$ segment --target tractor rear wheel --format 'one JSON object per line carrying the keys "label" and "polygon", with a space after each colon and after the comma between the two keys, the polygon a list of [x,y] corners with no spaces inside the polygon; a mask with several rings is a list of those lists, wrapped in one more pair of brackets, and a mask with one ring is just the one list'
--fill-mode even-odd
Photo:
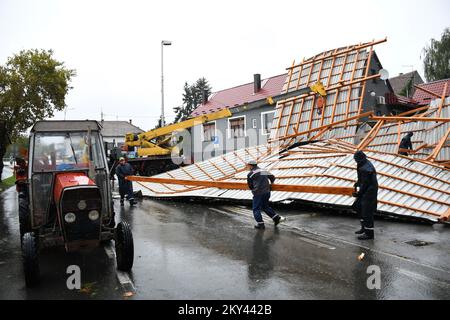
{"label": "tractor rear wheel", "polygon": [[25,277],[25,282],[27,287],[31,287],[35,285],[39,282],[39,258],[37,241],[35,236],[33,232],[28,232],[23,235],[22,241],[22,252],[23,266]]}
{"label": "tractor rear wheel", "polygon": [[28,203],[28,199],[26,198],[19,198],[18,202],[19,206],[19,223],[20,235],[21,241],[24,235],[24,234],[31,231],[31,226],[30,213]]}
{"label": "tractor rear wheel", "polygon": [[123,221],[119,223],[118,222],[115,234],[115,248],[116,254],[117,268],[122,271],[130,271],[133,265],[134,257],[134,249],[133,238],[130,225],[127,222]]}

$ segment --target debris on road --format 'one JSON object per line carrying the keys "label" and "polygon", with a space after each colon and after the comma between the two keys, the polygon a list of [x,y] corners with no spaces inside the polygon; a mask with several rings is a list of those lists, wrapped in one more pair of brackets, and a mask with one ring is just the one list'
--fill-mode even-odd
{"label": "debris on road", "polygon": [[[355,199],[348,193],[356,180],[356,169],[352,155],[358,150],[363,150],[377,169],[379,180],[378,213],[445,223],[450,217],[450,99],[443,93],[440,99],[432,100],[428,106],[412,109],[394,116],[374,116],[374,110],[363,109],[366,86],[383,76],[383,68],[376,74],[369,75],[372,58],[376,57],[373,46],[386,40],[381,40],[324,52],[290,67],[283,90],[284,93],[311,87],[312,91],[282,101],[278,101],[268,144],[238,150],[175,170],[151,177],[129,177],[137,183],[144,196],[157,197],[217,198],[231,200],[249,200],[253,197],[245,184],[246,178],[245,165],[248,160],[256,160],[261,168],[271,171],[277,179],[273,187],[271,202],[298,200],[350,209]],[[415,149],[405,155],[398,154],[400,139],[405,133],[415,131],[414,139]],[[319,81],[321,90],[315,90]]]}

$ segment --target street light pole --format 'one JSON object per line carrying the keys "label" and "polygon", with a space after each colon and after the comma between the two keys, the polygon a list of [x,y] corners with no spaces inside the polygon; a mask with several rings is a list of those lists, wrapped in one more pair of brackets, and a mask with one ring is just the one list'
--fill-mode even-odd
{"label": "street light pole", "polygon": [[163,40],[161,42],[161,127],[164,127],[165,125],[164,112],[164,82],[163,63],[163,48],[164,46],[168,46],[172,44],[171,41]]}

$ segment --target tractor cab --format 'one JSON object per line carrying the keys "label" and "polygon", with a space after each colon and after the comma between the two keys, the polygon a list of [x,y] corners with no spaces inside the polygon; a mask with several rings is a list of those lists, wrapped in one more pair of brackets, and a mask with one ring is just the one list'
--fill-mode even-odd
{"label": "tractor cab", "polygon": [[38,248],[60,245],[64,246],[67,252],[96,247],[104,241],[115,239],[117,263],[119,269],[127,271],[131,269],[133,262],[133,243],[129,223],[122,222],[115,226],[113,206],[109,173],[99,122],[86,120],[86,121],[38,121],[31,130],[28,158],[27,192],[19,198],[19,215],[26,284],[33,285],[38,280]]}

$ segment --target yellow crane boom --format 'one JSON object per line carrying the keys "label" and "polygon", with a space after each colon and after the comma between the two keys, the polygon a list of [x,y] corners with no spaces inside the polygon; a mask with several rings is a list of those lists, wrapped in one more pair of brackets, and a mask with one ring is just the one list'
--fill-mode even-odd
{"label": "yellow crane boom", "polygon": [[125,145],[128,147],[135,147],[137,150],[137,154],[139,157],[150,156],[170,155],[173,147],[168,144],[172,133],[174,132],[192,127],[196,125],[231,116],[229,109],[225,109],[212,113],[199,116],[177,123],[138,134],[130,133],[125,136]]}

